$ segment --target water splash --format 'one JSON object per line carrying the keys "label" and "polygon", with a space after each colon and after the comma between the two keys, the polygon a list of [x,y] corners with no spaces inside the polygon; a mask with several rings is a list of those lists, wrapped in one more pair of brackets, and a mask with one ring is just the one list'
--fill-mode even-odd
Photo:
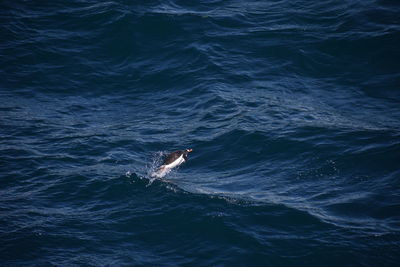
{"label": "water splash", "polygon": [[148,166],[147,171],[147,175],[146,175],[149,179],[149,185],[150,185],[157,179],[163,178],[167,173],[164,173],[164,175],[162,175],[162,172],[159,172],[158,169],[162,162],[162,160],[164,156],[166,153],[165,151],[159,151],[153,154],[151,164]]}

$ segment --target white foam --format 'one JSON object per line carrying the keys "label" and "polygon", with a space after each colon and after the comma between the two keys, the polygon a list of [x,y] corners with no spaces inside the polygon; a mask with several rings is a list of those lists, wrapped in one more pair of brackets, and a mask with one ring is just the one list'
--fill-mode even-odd
{"label": "white foam", "polygon": [[166,176],[171,170],[171,168],[165,167],[160,167],[158,170],[151,173],[150,177],[155,178],[162,178]]}

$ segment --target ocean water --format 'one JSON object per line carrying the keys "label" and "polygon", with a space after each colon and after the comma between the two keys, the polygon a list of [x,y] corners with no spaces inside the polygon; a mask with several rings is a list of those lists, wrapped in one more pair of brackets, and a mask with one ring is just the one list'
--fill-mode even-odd
{"label": "ocean water", "polygon": [[[0,266],[397,266],[400,258],[400,2],[387,0],[269,1],[210,0],[192,1],[165,0],[151,1],[18,1],[4,0],[0,5]],[[162,179],[152,179],[149,175],[160,163],[167,152],[192,147],[188,161]]]}

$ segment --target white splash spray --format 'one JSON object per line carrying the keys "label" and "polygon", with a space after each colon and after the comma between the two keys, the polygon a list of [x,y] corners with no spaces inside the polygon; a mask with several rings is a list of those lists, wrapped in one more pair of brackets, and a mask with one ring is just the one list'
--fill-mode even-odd
{"label": "white splash spray", "polygon": [[152,162],[148,169],[148,172],[147,177],[148,175],[150,181],[149,184],[149,185],[156,179],[158,179],[162,178],[170,172],[171,170],[167,168],[160,168],[160,166],[163,160],[163,158],[166,154],[166,152],[162,151],[158,151],[153,157]]}

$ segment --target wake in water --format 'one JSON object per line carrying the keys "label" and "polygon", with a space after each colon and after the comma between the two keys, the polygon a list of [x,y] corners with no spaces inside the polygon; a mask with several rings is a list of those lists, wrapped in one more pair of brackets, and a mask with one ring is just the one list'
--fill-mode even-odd
{"label": "wake in water", "polygon": [[152,178],[156,178],[160,179],[164,177],[169,173],[170,173],[172,169],[170,168],[168,168],[161,166],[158,168],[150,174],[151,179]]}
{"label": "wake in water", "polygon": [[[152,157],[151,162],[139,169],[141,170],[133,171],[129,170],[125,173],[125,177],[130,178],[134,178],[134,180],[138,180],[136,179],[148,181],[147,187],[148,186],[149,186],[157,179],[163,178],[161,176],[157,177],[153,175],[158,169],[162,162],[162,160],[166,154],[166,152],[159,151],[152,155]],[[167,174],[166,172],[164,176]]]}
{"label": "wake in water", "polygon": [[149,167],[148,168],[146,176],[149,178],[151,184],[155,179],[160,179],[162,178],[170,172],[170,170],[167,172],[165,171],[162,176],[162,173],[158,171],[161,165],[162,165],[163,159],[167,154],[167,152],[163,151],[157,151],[153,156],[152,161]]}

